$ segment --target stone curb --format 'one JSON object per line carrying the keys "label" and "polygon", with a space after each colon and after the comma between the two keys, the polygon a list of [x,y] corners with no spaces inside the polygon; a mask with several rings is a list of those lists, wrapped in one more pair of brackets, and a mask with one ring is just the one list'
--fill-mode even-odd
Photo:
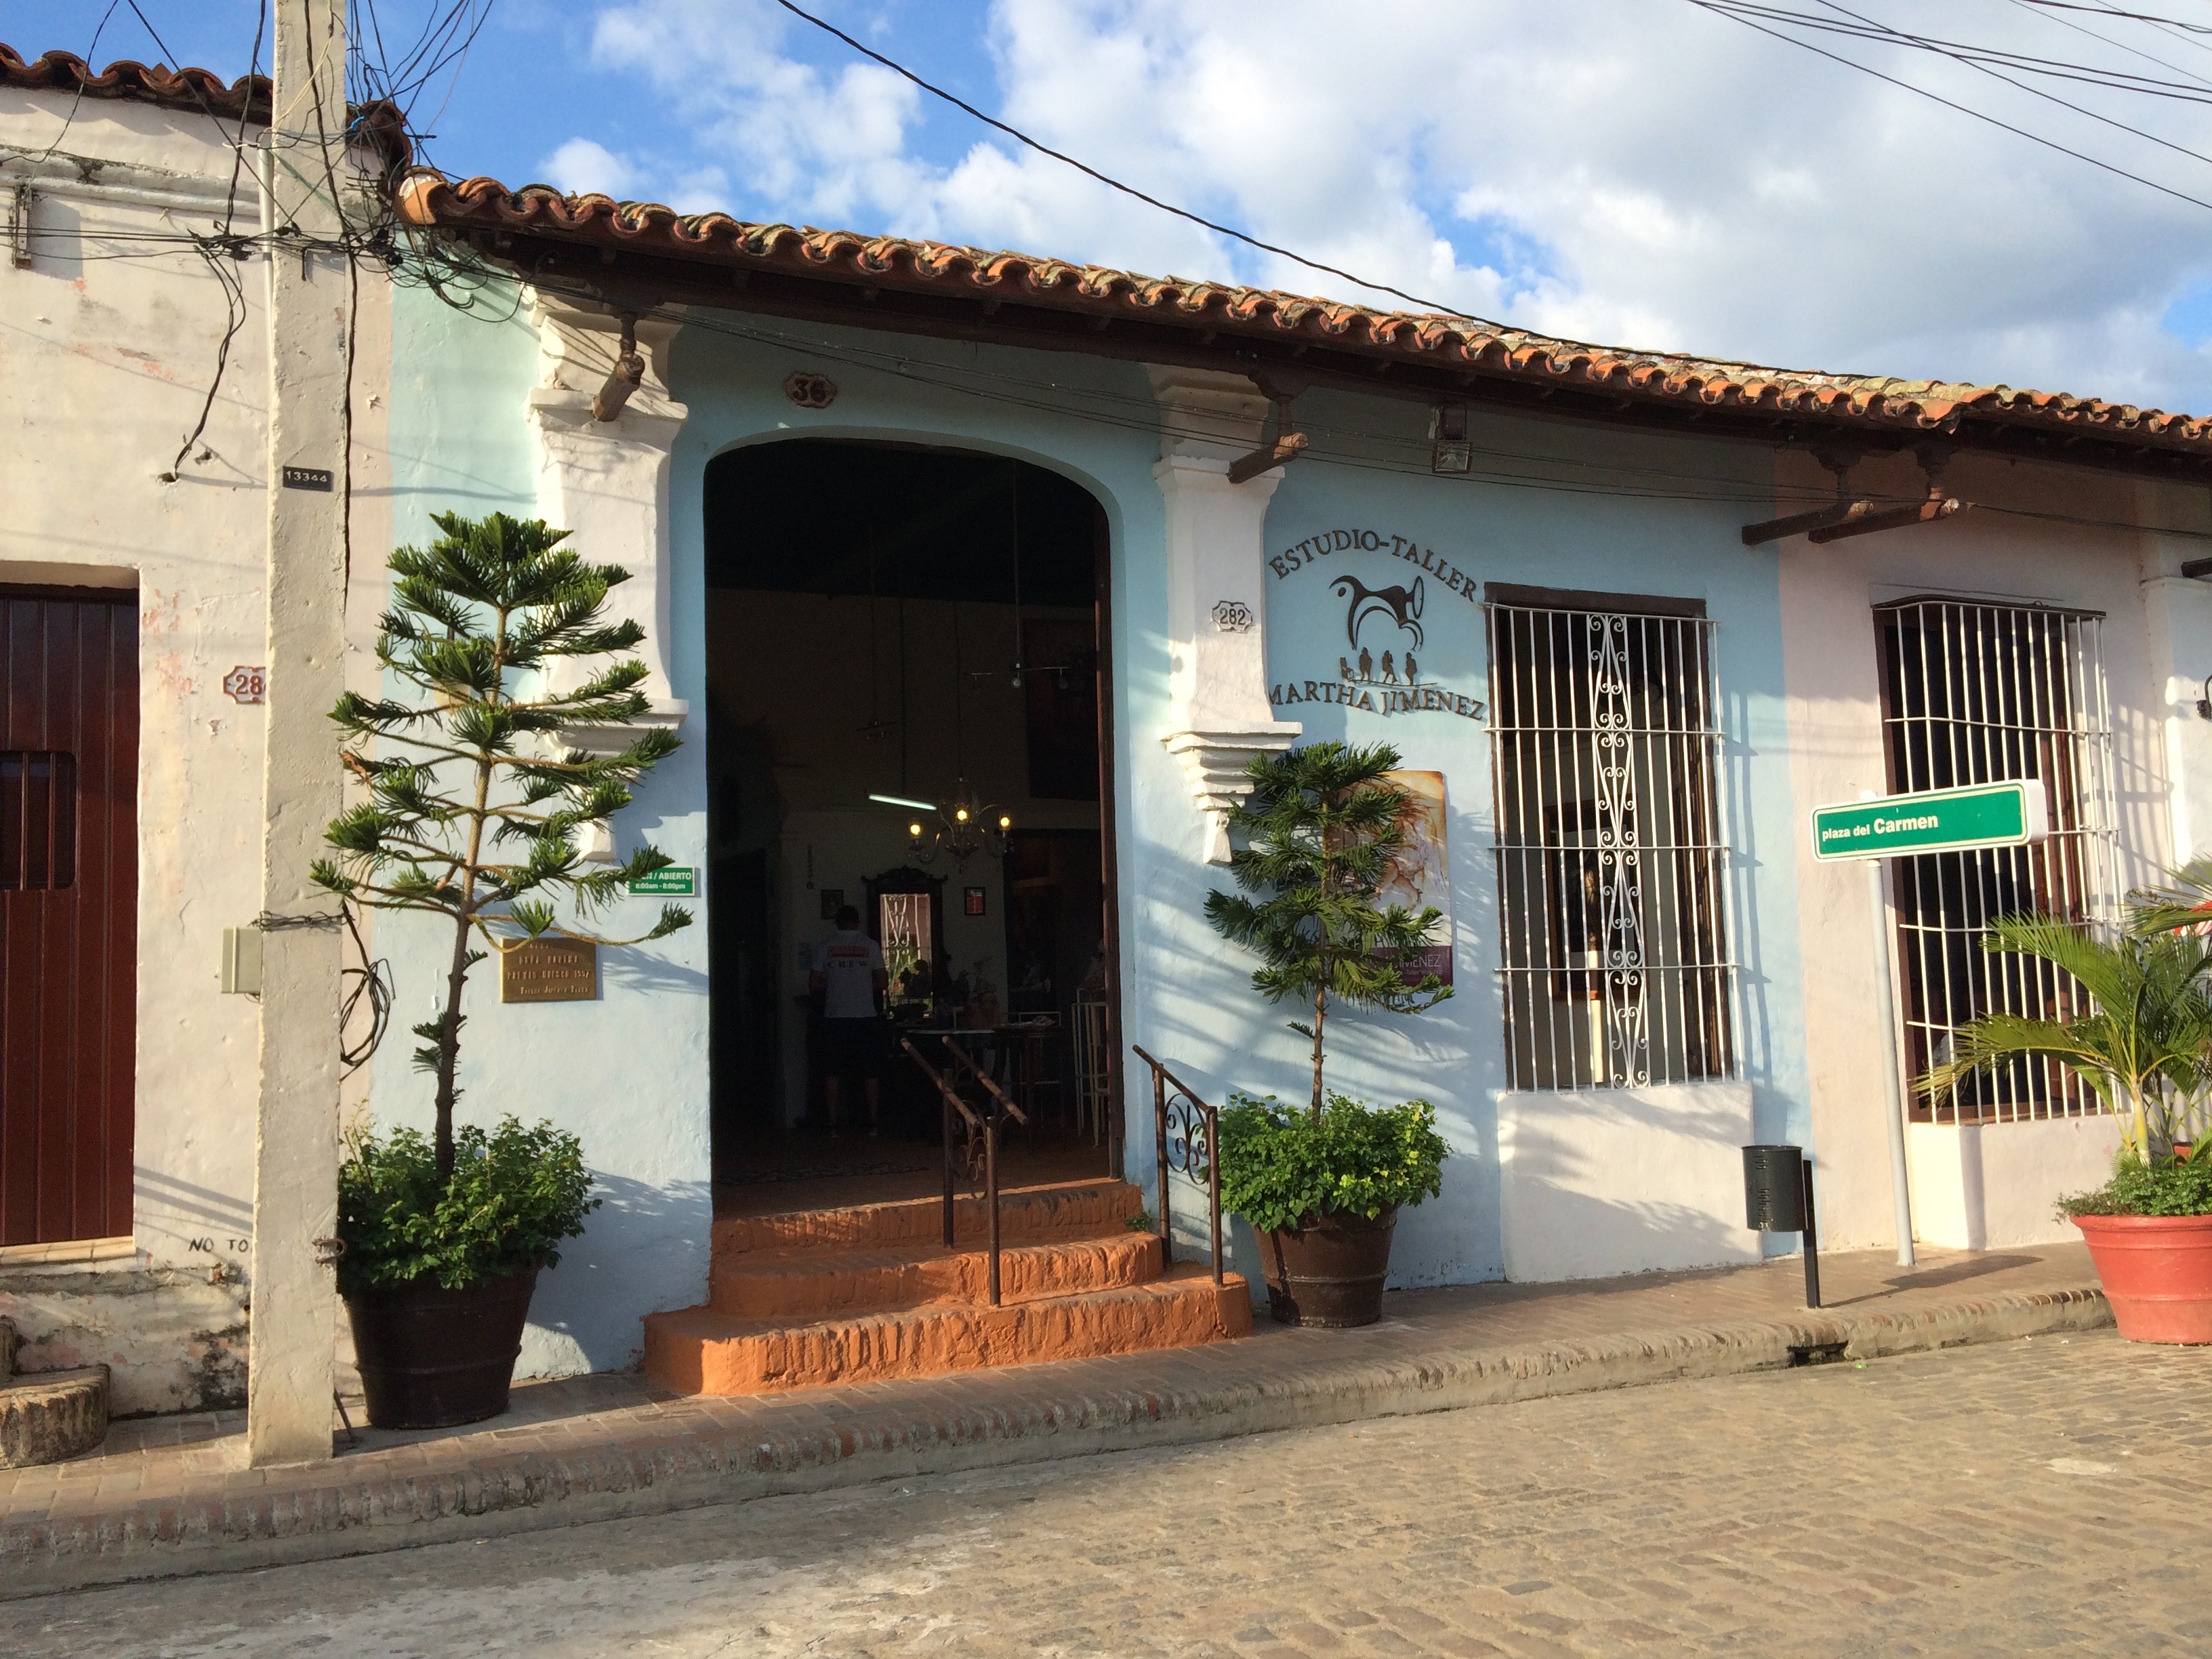
{"label": "stone curb", "polygon": [[1794,1349],[1837,1346],[1850,1359],[2101,1328],[2112,1322],[2102,1293],[2088,1285],[1863,1315],[1833,1310],[1779,1321],[1747,1322],[1498,1348],[1444,1348],[1415,1363],[1346,1360],[1317,1374],[1220,1385],[1054,1397],[1057,1366],[1001,1374],[1028,1387],[1018,1402],[908,1419],[762,1437],[691,1431],[561,1457],[530,1453],[348,1480],[344,1463],[239,1477],[231,1492],[193,1499],[141,1498],[82,1516],[0,1520],[0,1601],[128,1580],[258,1568],[912,1477],[1692,1378],[1739,1374],[1790,1365]]}

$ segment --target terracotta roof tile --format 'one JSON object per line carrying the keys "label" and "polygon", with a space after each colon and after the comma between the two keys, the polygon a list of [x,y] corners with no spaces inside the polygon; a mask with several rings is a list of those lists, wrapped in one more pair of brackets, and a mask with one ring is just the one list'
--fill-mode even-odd
{"label": "terracotta roof tile", "polygon": [[[271,83],[267,76],[251,75],[226,84],[218,75],[200,68],[175,69],[118,59],[96,73],[86,61],[67,52],[51,51],[28,62],[4,43],[0,43],[0,85],[26,89],[64,92],[90,99],[128,100],[173,109],[207,112],[222,119],[266,125],[270,118]],[[384,153],[392,173],[410,166],[414,158],[400,112],[389,102],[349,107],[354,127]]]}
{"label": "terracotta roof tile", "polygon": [[1126,314],[1272,335],[1319,337],[1365,355],[1427,359],[1452,366],[1711,407],[1824,416],[1926,434],[1954,428],[1960,416],[2088,434],[2125,446],[2212,454],[2212,421],[2124,404],[1991,386],[1788,370],[1723,360],[1601,347],[1452,317],[1387,311],[1320,297],[1076,264],[1056,259],[910,239],[744,222],[725,214],[680,215],[666,206],[532,185],[514,191],[488,177],[456,181],[426,168],[401,178],[395,192],[400,219],[416,226],[540,234],[619,248],[865,279],[921,289],[945,286],[1106,315]]}
{"label": "terracotta roof tile", "polygon": [[[778,267],[923,290],[948,288],[1109,318],[1118,313],[1192,328],[1227,326],[1248,336],[1316,337],[1362,356],[1428,361],[1440,367],[1630,394],[1644,399],[1873,424],[1903,434],[1950,430],[1963,418],[2091,436],[2124,447],[2212,456],[2212,420],[2102,400],[1993,386],[1787,370],[1723,360],[1601,347],[1449,316],[1388,311],[1331,299],[1176,277],[1153,278],[1121,270],[913,239],[743,222],[726,214],[679,215],[669,207],[530,185],[516,191],[483,176],[456,182],[427,167],[402,172],[411,155],[395,110],[378,105],[354,113],[393,162],[395,203],[401,220],[416,226],[522,232],[738,266]],[[207,71],[119,61],[96,73],[73,54],[52,51],[30,62],[0,44],[0,84],[131,100],[265,122],[270,90],[264,76],[228,83]]]}
{"label": "terracotta roof tile", "polygon": [[173,70],[163,65],[149,65],[121,59],[95,73],[84,60],[65,52],[53,51],[27,63],[8,46],[0,43],[0,86],[76,93],[94,99],[127,99],[174,108],[210,111],[228,118],[246,118],[266,124],[271,88],[267,76],[248,76],[228,85],[212,72],[194,67]]}
{"label": "terracotta roof tile", "polygon": [[1419,358],[1711,406],[1813,414],[1923,431],[1945,429],[1965,412],[2002,422],[2084,430],[2140,447],[2212,453],[2212,422],[2124,404],[1990,386],[1786,370],[1733,362],[1597,347],[1454,318],[1380,310],[1322,298],[1172,277],[1155,279],[1119,270],[910,239],[749,222],[722,214],[683,216],[661,204],[564,193],[538,185],[514,191],[487,177],[458,181],[418,168],[398,185],[399,216],[415,225],[540,233],[611,246],[881,280],[922,288],[948,283],[981,293],[1016,291],[1030,301],[1112,314],[1116,312],[1234,325],[1245,331],[1316,335],[1370,354]]}

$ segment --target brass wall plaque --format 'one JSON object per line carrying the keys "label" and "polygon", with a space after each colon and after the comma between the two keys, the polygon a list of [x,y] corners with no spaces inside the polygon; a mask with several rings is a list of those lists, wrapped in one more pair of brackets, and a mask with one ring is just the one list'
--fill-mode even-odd
{"label": "brass wall plaque", "polygon": [[596,1000],[599,994],[596,944],[572,939],[550,938],[530,941],[503,953],[501,958],[501,1000],[502,1003],[528,1003]]}

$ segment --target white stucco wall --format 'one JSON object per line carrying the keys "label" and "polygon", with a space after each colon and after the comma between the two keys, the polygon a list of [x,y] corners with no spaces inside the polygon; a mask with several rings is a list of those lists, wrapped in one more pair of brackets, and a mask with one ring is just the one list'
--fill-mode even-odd
{"label": "white stucco wall", "polygon": [[[233,156],[204,113],[52,93],[0,90],[0,173],[33,185],[31,264],[0,270],[0,581],[136,587],[139,601],[139,773],[134,1249],[94,1261],[32,1263],[0,1249],[0,1310],[25,1327],[27,1365],[108,1363],[118,1413],[235,1404],[242,1398],[246,1308],[250,1291],[258,1026],[254,999],[218,994],[222,930],[251,923],[260,908],[263,708],[236,703],[221,688],[231,667],[264,662],[266,266],[259,254],[229,263],[244,308],[202,435],[166,481],[207,397],[231,313],[224,287],[182,236],[219,221]],[[356,412],[352,672],[358,672],[378,602],[386,520],[381,441],[388,328],[383,283],[362,282]],[[258,197],[248,172],[239,192],[238,229],[258,232]],[[148,191],[206,204],[155,207],[131,197]],[[333,305],[344,305],[343,269],[325,264]],[[180,239],[166,248],[143,240],[166,232]]]}
{"label": "white stucco wall", "polygon": [[[2202,544],[2175,541],[2156,553],[2141,533],[1990,509],[2126,521],[2142,508],[2142,485],[2106,475],[1963,456],[1951,465],[1945,485],[1977,508],[1943,523],[1818,546],[1796,537],[1782,544],[1783,628],[1788,668],[1790,770],[1801,840],[1813,807],[1887,789],[1874,604],[1913,593],[1942,593],[2101,611],[2102,651],[2113,737],[2119,888],[2152,878],[2172,857],[2172,758],[2212,760],[2203,738],[2175,716],[2171,676],[2156,671],[2148,577],[2161,575],[2157,561],[2197,556]],[[1872,915],[1863,866],[1801,859],[1799,890],[1813,1142],[1821,1174],[1823,1244],[1832,1249],[1877,1248],[1894,1243],[1882,1069],[1892,1050],[1878,1032]],[[2045,1224],[2057,1195],[2097,1183],[2102,1168],[2083,1151],[2102,1131],[2023,1122],[1968,1133],[1984,1150],[1944,1144],[1958,1129],[1913,1125],[1911,1164],[1917,1234],[1929,1243],[2018,1243],[2061,1236]],[[2162,601],[2174,616],[2179,656],[2212,672],[2212,607],[2167,584]],[[1853,483],[1897,495],[1917,495],[1925,481],[1910,456],[1863,464]],[[1823,487],[1827,477],[1801,458],[1784,458],[1781,477],[1801,489]]]}
{"label": "white stucco wall", "polygon": [[1979,1250],[2079,1241],[2079,1231],[2056,1212],[2057,1198],[2097,1188],[2109,1176],[2120,1138],[2120,1122],[2111,1115],[2007,1124],[1950,1126],[1916,1123],[1908,1127],[1907,1151],[1915,1204],[1915,1233],[1922,1243],[1940,1247]]}
{"label": "white stucco wall", "polygon": [[1504,1278],[1518,1282],[1544,1282],[1756,1261],[1761,1255],[1760,1236],[1745,1228],[1741,1148],[1753,1139],[1753,1097],[1748,1084],[1729,1083],[1662,1088],[1506,1092],[1498,1097],[1498,1161]]}

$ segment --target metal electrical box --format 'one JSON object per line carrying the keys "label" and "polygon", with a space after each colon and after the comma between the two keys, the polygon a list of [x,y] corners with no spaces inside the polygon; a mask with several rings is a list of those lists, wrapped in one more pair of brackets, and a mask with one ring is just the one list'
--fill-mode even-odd
{"label": "metal electrical box", "polygon": [[225,927],[222,936],[221,990],[223,994],[259,995],[262,989],[263,963],[263,935],[258,927]]}

